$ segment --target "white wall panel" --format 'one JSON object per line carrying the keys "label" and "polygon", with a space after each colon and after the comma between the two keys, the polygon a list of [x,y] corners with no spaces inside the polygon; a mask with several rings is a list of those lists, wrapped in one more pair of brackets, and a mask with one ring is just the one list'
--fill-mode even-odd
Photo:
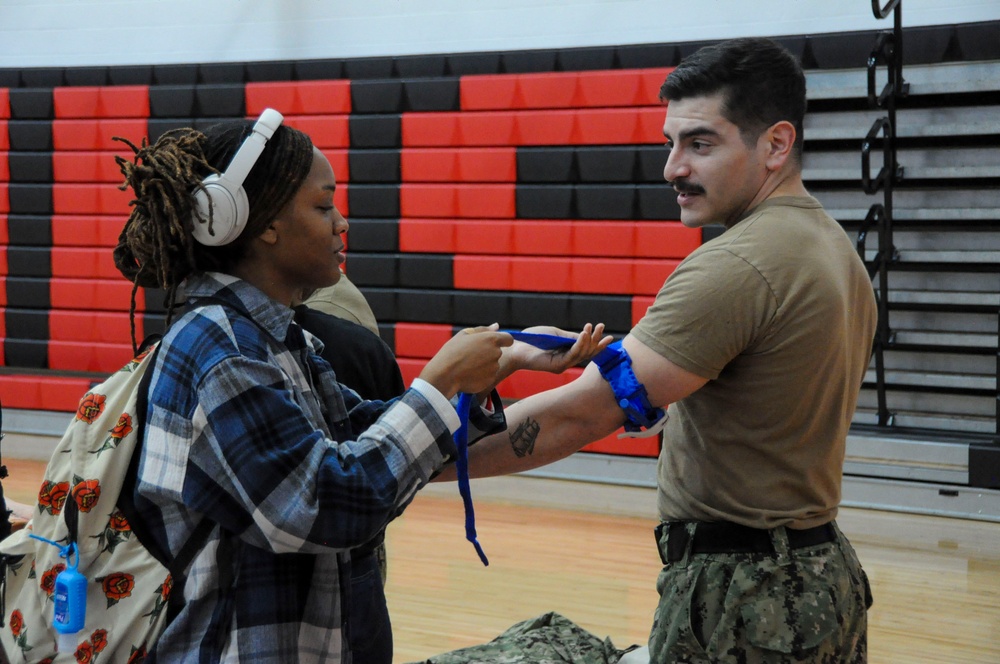
{"label": "white wall panel", "polygon": [[[0,67],[78,66],[274,60],[445,53],[688,41],[746,35],[785,35],[887,29],[892,20],[876,21],[870,0],[486,0],[0,0]],[[903,0],[903,27],[1000,20],[1000,0]]]}

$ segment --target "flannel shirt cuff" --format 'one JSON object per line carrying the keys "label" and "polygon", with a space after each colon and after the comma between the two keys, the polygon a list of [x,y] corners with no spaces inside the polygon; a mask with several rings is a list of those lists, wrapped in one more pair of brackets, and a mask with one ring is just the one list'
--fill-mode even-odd
{"label": "flannel shirt cuff", "polygon": [[460,421],[454,405],[435,387],[423,379],[415,378],[410,387],[415,390],[425,397],[432,407],[439,415],[452,434],[456,432],[460,426]]}

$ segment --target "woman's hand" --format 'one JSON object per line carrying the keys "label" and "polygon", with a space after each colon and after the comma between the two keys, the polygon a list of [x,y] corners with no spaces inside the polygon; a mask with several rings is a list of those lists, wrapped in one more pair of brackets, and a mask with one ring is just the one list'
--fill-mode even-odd
{"label": "woman's hand", "polygon": [[460,392],[477,393],[491,390],[499,381],[498,376],[501,368],[502,350],[513,343],[512,337],[504,332],[498,332],[498,325],[494,324],[489,326],[463,329],[445,343],[435,356],[426,364],[419,377],[437,388],[445,397],[450,398]]}
{"label": "woman's hand", "polygon": [[524,329],[525,333],[543,334],[565,337],[569,339],[576,339],[572,346],[551,350],[540,349],[526,342],[516,341],[510,346],[503,349],[503,356],[500,362],[501,372],[504,377],[523,369],[556,373],[561,373],[569,368],[589,361],[608,346],[614,339],[609,335],[604,335],[604,323],[594,325],[587,323],[581,332],[576,334],[551,326],[537,326]]}

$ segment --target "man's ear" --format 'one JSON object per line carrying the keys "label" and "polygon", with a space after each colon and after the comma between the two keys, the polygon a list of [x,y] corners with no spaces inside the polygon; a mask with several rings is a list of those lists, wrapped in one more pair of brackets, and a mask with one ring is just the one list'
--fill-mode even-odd
{"label": "man's ear", "polygon": [[787,121],[779,121],[773,125],[765,132],[764,137],[768,144],[768,150],[765,159],[765,163],[768,169],[776,171],[781,169],[792,155],[796,137],[796,131],[794,125]]}

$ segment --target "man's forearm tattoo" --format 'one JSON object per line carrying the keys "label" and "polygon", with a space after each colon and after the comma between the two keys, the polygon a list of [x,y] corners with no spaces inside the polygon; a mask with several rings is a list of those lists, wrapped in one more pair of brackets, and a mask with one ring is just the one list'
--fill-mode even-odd
{"label": "man's forearm tattoo", "polygon": [[529,417],[522,422],[509,434],[512,450],[517,457],[522,458],[532,454],[536,440],[540,430],[540,426],[537,421]]}

